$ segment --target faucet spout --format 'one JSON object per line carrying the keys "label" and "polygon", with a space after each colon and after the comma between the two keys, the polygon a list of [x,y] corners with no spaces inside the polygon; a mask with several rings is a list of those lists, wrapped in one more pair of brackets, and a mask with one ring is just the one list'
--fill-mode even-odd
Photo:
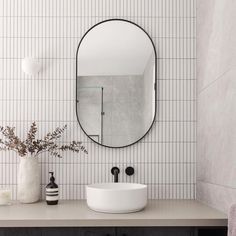
{"label": "faucet spout", "polygon": [[118,183],[118,176],[120,172],[119,168],[117,167],[113,167],[111,170],[112,175],[114,175],[114,182],[117,183]]}
{"label": "faucet spout", "polygon": [[119,173],[117,169],[115,170],[114,171],[114,182],[117,183],[118,183],[118,175]]}

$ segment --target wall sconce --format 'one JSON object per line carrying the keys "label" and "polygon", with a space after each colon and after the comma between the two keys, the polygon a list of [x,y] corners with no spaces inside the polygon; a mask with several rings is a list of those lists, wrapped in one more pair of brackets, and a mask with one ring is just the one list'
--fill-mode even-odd
{"label": "wall sconce", "polygon": [[28,75],[32,76],[38,74],[41,69],[41,63],[37,60],[39,59],[28,57],[27,57],[22,60],[22,71]]}

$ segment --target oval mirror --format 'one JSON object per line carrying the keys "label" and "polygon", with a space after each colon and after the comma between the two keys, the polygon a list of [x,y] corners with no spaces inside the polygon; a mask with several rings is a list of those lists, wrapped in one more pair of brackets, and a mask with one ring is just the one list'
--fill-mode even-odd
{"label": "oval mirror", "polygon": [[132,144],[144,137],[151,127],[154,121],[156,112],[156,53],[154,45],[151,39],[143,29],[134,23],[124,20],[113,19],[99,23],[91,28],[83,37],[80,42],[77,50],[76,65],[76,111],[78,120],[82,129],[88,137],[99,144],[109,147],[124,147]]}

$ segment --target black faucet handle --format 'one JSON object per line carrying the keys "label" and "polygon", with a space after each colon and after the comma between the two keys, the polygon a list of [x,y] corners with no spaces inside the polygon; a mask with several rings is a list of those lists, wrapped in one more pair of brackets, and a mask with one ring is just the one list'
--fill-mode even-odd
{"label": "black faucet handle", "polygon": [[130,166],[126,168],[125,171],[125,172],[128,176],[132,176],[134,173],[134,168]]}
{"label": "black faucet handle", "polygon": [[116,171],[118,175],[120,173],[120,169],[117,167],[112,167],[111,172],[113,176],[115,173]]}

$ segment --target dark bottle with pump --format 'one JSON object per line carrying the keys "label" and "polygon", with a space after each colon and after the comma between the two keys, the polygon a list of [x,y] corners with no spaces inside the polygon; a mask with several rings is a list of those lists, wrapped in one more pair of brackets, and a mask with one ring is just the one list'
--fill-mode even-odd
{"label": "dark bottle with pump", "polygon": [[54,174],[53,172],[49,172],[51,175],[50,179],[50,183],[46,186],[46,201],[48,205],[54,205],[58,204],[59,195],[59,191],[58,186],[55,182],[55,179],[53,175]]}

